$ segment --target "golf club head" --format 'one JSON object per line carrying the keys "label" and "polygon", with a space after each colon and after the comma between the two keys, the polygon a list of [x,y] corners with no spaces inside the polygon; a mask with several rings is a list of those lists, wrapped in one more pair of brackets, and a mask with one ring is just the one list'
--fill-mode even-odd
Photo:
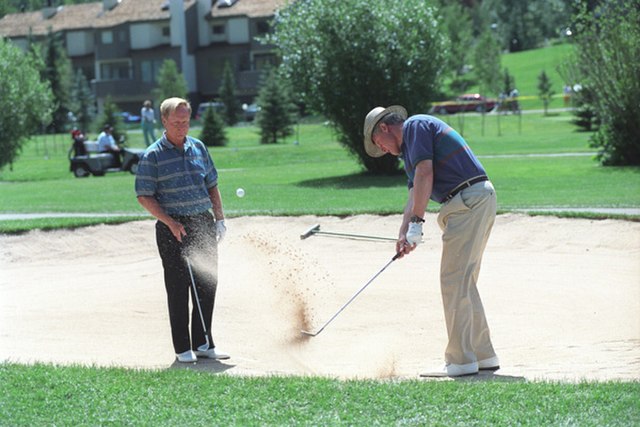
{"label": "golf club head", "polygon": [[320,228],[320,224],[315,224],[310,228],[300,235],[300,239],[302,240],[307,238],[314,234],[314,233],[318,232]]}
{"label": "golf club head", "polygon": [[315,333],[309,332],[310,331],[301,330],[301,334],[306,336],[313,337],[317,336],[321,331],[319,331]]}

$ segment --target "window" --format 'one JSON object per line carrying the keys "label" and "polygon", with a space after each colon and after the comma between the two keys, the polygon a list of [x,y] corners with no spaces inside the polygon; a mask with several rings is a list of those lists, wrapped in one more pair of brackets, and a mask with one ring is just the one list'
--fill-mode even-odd
{"label": "window", "polygon": [[156,78],[160,68],[162,67],[163,60],[147,60],[141,62],[141,80],[146,83],[156,83]]}
{"label": "window", "polygon": [[101,38],[102,44],[112,44],[113,42],[113,35],[112,31],[102,31],[101,34]]}
{"label": "window", "polygon": [[165,37],[170,37],[171,33],[170,31],[170,27],[168,26],[164,26],[162,29],[162,36]]}
{"label": "window", "polygon": [[124,80],[132,78],[130,74],[131,69],[129,61],[119,61],[115,62],[106,62],[100,64],[100,80]]}
{"label": "window", "polygon": [[211,29],[212,27],[212,41],[215,42],[219,42],[226,41],[226,27],[225,23],[213,23]]}

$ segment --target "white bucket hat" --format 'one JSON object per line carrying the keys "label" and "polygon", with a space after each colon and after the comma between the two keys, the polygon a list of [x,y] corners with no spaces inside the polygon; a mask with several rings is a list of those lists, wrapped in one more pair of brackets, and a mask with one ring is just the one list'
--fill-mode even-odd
{"label": "white bucket hat", "polygon": [[374,144],[371,137],[374,129],[381,119],[390,114],[394,113],[399,115],[404,119],[408,118],[407,110],[403,107],[399,105],[394,105],[386,108],[384,107],[377,107],[371,110],[367,115],[364,122],[364,146],[367,154],[372,157],[381,157],[386,153],[379,148],[379,147]]}

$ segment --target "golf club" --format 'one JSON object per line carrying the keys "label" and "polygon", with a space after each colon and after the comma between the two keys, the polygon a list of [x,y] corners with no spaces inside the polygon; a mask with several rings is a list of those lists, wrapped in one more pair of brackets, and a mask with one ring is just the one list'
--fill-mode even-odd
{"label": "golf club", "polygon": [[[209,342],[207,330],[204,319],[203,313],[201,307],[198,293],[196,287],[191,265],[189,258],[185,254],[185,258],[190,276],[196,303],[198,310],[204,333],[205,340],[206,342],[206,346],[205,350],[209,349],[210,344]],[[199,349],[205,346],[201,346],[197,349]]]}
{"label": "golf club", "polygon": [[341,233],[335,232],[320,231],[320,224],[316,224],[310,228],[300,235],[300,239],[303,240],[313,235],[324,235],[340,237],[344,237],[362,239],[378,240],[389,241],[397,241],[397,239],[393,238],[373,236],[356,234]]}
{"label": "golf club", "polygon": [[387,268],[390,264],[401,256],[402,252],[399,252],[379,271],[359,290],[321,327],[318,331],[314,333],[307,331],[302,330],[301,333],[308,336],[314,337],[318,335],[339,315],[359,294],[365,290],[367,286]]}

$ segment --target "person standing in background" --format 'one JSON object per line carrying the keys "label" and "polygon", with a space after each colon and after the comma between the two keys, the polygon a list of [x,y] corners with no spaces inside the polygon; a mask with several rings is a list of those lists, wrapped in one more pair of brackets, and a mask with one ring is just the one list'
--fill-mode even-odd
{"label": "person standing in background", "polygon": [[141,116],[141,124],[146,146],[150,146],[156,140],[155,131],[155,123],[156,123],[154,110],[153,110],[151,100],[146,100],[143,105],[140,116]]}

